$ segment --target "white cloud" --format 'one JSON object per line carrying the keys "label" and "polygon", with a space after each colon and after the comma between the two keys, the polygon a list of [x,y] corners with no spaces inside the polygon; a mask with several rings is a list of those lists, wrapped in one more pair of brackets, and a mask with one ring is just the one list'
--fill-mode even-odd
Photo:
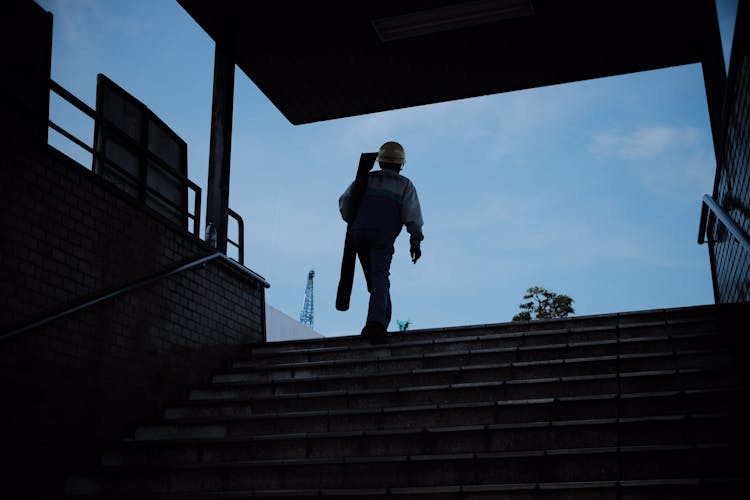
{"label": "white cloud", "polygon": [[675,148],[694,147],[700,144],[702,136],[698,130],[692,127],[675,127],[656,125],[640,126],[630,133],[602,132],[594,135],[591,147],[592,152],[600,154],[625,158],[645,158],[657,156]]}
{"label": "white cloud", "polygon": [[705,193],[710,192],[712,188],[715,169],[715,159],[712,152],[707,149],[690,152],[660,161],[655,165],[649,163],[638,165],[635,169],[635,173],[639,181],[653,194],[675,201],[687,201],[696,202]]}
{"label": "white cloud", "polygon": [[601,132],[593,135],[589,147],[590,151],[600,156],[612,158],[612,163],[621,165],[628,169],[636,180],[653,195],[675,201],[697,199],[702,193],[710,191],[715,168],[715,161],[711,144],[706,132],[690,126],[642,125],[629,132]]}
{"label": "white cloud", "polygon": [[487,128],[470,128],[465,131],[463,135],[463,140],[467,142],[472,142],[472,141],[485,139],[494,135],[494,133],[491,129]]}

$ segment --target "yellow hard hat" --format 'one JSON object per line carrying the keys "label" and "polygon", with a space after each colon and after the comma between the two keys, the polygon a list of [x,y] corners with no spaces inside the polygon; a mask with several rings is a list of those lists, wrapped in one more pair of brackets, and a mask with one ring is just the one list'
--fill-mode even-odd
{"label": "yellow hard hat", "polygon": [[404,148],[398,143],[394,141],[388,141],[381,146],[378,153],[377,160],[379,162],[395,164],[401,165],[405,164],[406,160]]}

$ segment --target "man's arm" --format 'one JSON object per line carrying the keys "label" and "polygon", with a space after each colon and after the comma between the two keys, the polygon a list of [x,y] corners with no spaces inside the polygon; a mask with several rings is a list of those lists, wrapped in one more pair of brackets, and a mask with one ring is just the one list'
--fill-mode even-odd
{"label": "man's arm", "polygon": [[410,252],[412,259],[414,264],[421,256],[421,242],[424,238],[422,231],[423,221],[420,205],[416,190],[410,180],[404,194],[404,199],[402,207],[402,219],[410,236]]}
{"label": "man's arm", "polygon": [[353,182],[340,197],[339,200],[339,209],[342,217],[345,222],[350,223],[351,221],[351,211],[350,204],[351,194],[354,184]]}

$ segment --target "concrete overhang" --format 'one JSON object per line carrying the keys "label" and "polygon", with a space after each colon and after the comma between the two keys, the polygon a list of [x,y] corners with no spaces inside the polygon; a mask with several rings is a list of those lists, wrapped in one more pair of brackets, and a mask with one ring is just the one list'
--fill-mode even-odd
{"label": "concrete overhang", "polygon": [[714,0],[483,0],[466,2],[426,0],[360,0],[348,2],[273,2],[178,0],[181,5],[214,40],[225,44],[238,66],[294,125],[484,95],[701,62],[716,18]]}

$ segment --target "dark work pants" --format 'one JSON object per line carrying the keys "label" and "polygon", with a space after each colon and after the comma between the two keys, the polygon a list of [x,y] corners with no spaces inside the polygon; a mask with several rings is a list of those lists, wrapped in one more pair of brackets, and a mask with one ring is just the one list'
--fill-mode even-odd
{"label": "dark work pants", "polygon": [[367,321],[382,324],[387,328],[391,318],[390,281],[389,282],[390,267],[394,250],[393,245],[394,241],[393,237],[375,229],[359,229],[352,232],[355,248],[364,272],[370,297],[368,311]]}

